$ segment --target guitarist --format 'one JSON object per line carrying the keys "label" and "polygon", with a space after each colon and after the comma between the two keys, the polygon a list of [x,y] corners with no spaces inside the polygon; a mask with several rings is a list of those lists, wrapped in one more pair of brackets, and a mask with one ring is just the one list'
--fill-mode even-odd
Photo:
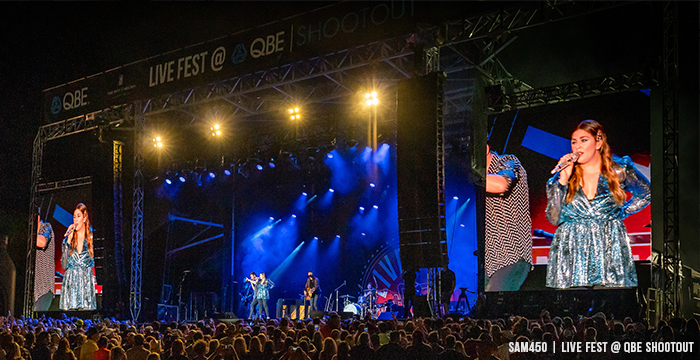
{"label": "guitarist", "polygon": [[308,271],[308,275],[304,291],[304,304],[305,306],[308,299],[310,302],[310,306],[306,307],[307,311],[306,317],[308,318],[310,312],[318,310],[317,307],[317,301],[321,291],[318,278],[314,276],[312,271]]}

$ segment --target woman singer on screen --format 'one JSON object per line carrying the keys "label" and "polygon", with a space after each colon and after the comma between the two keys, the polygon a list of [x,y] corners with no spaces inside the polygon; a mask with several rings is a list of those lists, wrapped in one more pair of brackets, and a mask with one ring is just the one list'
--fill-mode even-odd
{"label": "woman singer on screen", "polygon": [[60,309],[65,310],[92,310],[96,309],[96,301],[95,288],[92,269],[94,265],[93,234],[90,228],[90,223],[86,206],[82,203],[77,205],[73,217],[73,223],[69,227],[63,240],[62,251],[62,265],[65,270],[61,292]]}
{"label": "woman singer on screen", "polygon": [[[552,178],[547,183],[548,203],[546,213],[548,220],[558,227],[552,240],[547,271],[546,283],[547,287],[562,288],[591,286],[632,287],[639,285],[628,236],[623,219],[647,206],[650,202],[650,183],[636,168],[628,156],[621,158],[612,155],[603,126],[593,120],[586,120],[581,122],[571,136],[571,153],[561,158]],[[626,191],[630,192],[633,196],[626,201]]]}

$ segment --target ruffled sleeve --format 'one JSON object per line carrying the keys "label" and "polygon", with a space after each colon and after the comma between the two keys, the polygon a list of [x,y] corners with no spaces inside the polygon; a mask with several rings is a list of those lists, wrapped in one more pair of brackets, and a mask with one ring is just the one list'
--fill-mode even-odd
{"label": "ruffled sleeve", "polygon": [[632,197],[624,203],[621,210],[623,219],[645,208],[651,202],[651,189],[649,180],[635,167],[633,162],[629,156],[623,156],[625,157],[613,159],[622,167],[624,178],[621,182],[623,189],[631,193]]}
{"label": "ruffled sleeve", "polygon": [[494,174],[503,177],[507,181],[508,185],[507,189],[503,192],[505,194],[511,191],[517,181],[520,177],[520,171],[521,167],[522,167],[517,158],[513,156],[505,155],[501,164],[501,169]]}
{"label": "ruffled sleeve", "polygon": [[54,241],[54,233],[52,227],[50,223],[44,222],[40,222],[39,231],[39,235],[43,236],[46,240],[46,245],[42,248],[38,248],[41,250],[46,250],[48,247],[50,243]]}
{"label": "ruffled sleeve", "polygon": [[562,186],[559,181],[560,172],[556,172],[547,182],[546,189],[548,201],[546,211],[546,217],[551,224],[558,226],[561,222],[560,216],[567,190],[568,185]]}

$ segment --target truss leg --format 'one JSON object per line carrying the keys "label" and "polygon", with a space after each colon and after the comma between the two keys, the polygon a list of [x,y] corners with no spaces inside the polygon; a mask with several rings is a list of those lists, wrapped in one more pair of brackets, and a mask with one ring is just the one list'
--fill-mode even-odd
{"label": "truss leg", "polygon": [[134,182],[133,207],[131,257],[130,305],[130,310],[133,322],[137,322],[141,310],[142,260],[143,218],[144,184],[144,180],[142,170],[143,163],[142,150],[142,137],[145,119],[140,105],[136,107],[135,120],[134,167]]}
{"label": "truss leg", "polygon": [[679,315],[680,253],[679,220],[679,175],[678,156],[679,152],[678,135],[679,118],[678,113],[678,38],[679,34],[678,25],[678,4],[672,0],[664,4],[663,19],[663,58],[662,95],[663,151],[663,227],[664,231],[663,244],[663,251],[660,269],[662,281],[662,314],[667,319]]}

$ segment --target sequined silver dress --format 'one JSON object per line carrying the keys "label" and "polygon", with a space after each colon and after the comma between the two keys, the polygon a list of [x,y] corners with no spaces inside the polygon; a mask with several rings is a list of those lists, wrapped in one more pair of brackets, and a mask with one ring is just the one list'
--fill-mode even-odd
{"label": "sequined silver dress", "polygon": [[96,300],[95,287],[92,269],[94,265],[94,260],[89,254],[87,240],[84,240],[82,253],[78,253],[77,250],[70,254],[70,245],[64,237],[62,248],[62,261],[65,271],[61,291],[60,303],[59,307],[63,310],[81,309],[86,310],[92,310],[96,309]]}
{"label": "sequined silver dress", "polygon": [[560,288],[580,287],[599,285],[611,287],[633,287],[638,285],[637,276],[628,236],[623,219],[647,206],[651,202],[650,182],[635,168],[631,159],[626,156],[622,158],[612,157],[619,167],[615,168],[622,188],[631,193],[632,197],[621,206],[615,203],[614,198],[608,187],[608,180],[603,174],[599,177],[596,195],[592,200],[588,200],[581,188],[576,192],[571,202],[566,204],[567,186],[560,186],[558,171],[547,183],[548,203],[546,213],[548,220],[554,225],[558,226],[551,244],[546,281],[547,287]]}

